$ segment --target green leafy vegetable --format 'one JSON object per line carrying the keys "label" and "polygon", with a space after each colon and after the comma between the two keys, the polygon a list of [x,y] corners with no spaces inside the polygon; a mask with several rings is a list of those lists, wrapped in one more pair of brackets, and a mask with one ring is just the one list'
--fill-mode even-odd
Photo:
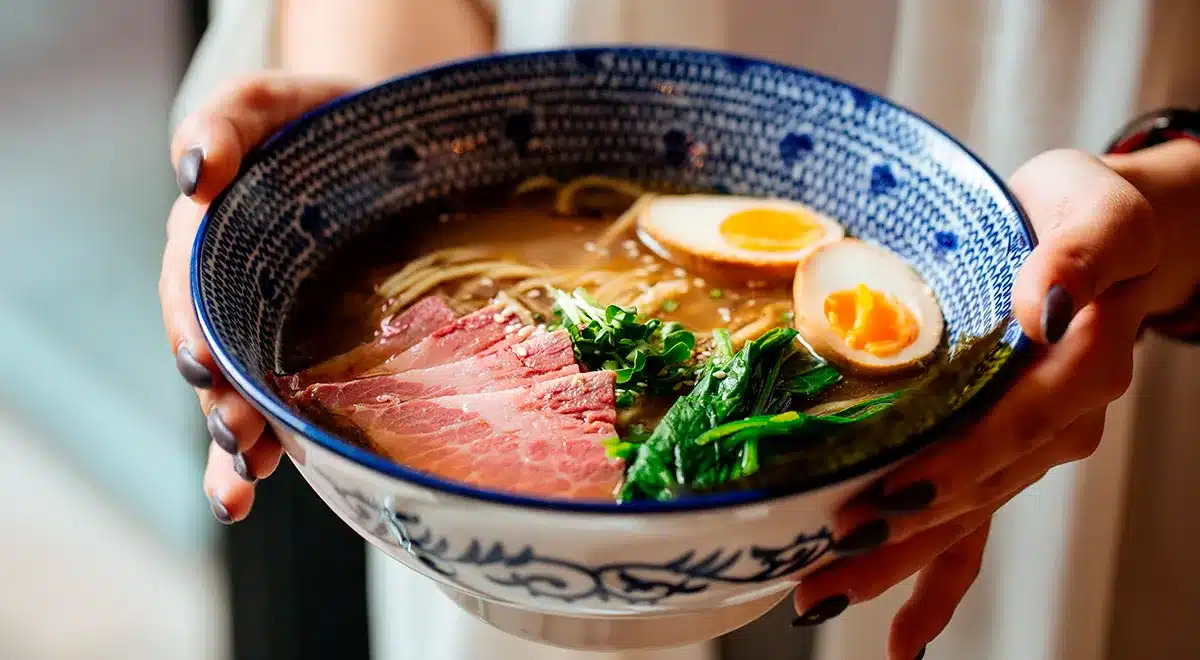
{"label": "green leafy vegetable", "polygon": [[555,312],[570,335],[577,360],[592,369],[603,369],[615,372],[617,405],[624,408],[632,405],[645,393],[666,394],[676,385],[693,376],[689,365],[695,346],[695,337],[678,323],[664,322],[658,319],[639,320],[636,311],[611,304],[604,309],[584,290],[578,289],[570,294],[552,289]]}
{"label": "green leafy vegetable", "polygon": [[746,344],[734,355],[728,332],[721,330],[714,331],[713,355],[700,372],[695,386],[691,392],[679,398],[664,416],[649,438],[638,444],[635,456],[629,465],[620,495],[622,501],[642,498],[669,499],[675,496],[679,488],[740,474],[746,468],[758,469],[757,447],[744,444],[731,452],[716,452],[695,442],[696,438],[727,421],[751,414],[771,400],[780,365],[793,349],[796,332],[789,329],[777,328]]}
{"label": "green leafy vegetable", "polygon": [[713,288],[709,294],[710,298],[714,299],[718,299],[722,298],[724,294],[722,290],[718,288]]}
{"label": "green leafy vegetable", "polygon": [[842,380],[842,376],[836,369],[825,363],[815,363],[794,376],[788,388],[789,392],[806,397],[813,397],[821,393]]}
{"label": "green leafy vegetable", "polygon": [[665,312],[669,313],[673,312],[677,310],[679,306],[678,302],[672,299],[665,299],[661,305],[661,309]]}
{"label": "green leafy vegetable", "polygon": [[[714,491],[743,489],[785,489],[798,482],[843,468],[885,449],[897,446],[927,431],[956,411],[985,385],[1008,360],[1012,349],[1001,341],[1008,323],[1001,323],[986,335],[962,340],[955,350],[942,355],[916,384],[902,392],[891,395],[889,400],[873,399],[807,422],[828,425],[822,433],[809,435],[810,442],[789,443],[760,466],[758,472],[722,482],[714,482],[705,489]],[[711,445],[721,445],[724,437],[705,440]],[[764,422],[759,422],[761,428],[773,430],[780,427]],[[765,432],[759,432],[754,436],[760,438],[766,437]],[[791,424],[807,426],[796,420]],[[731,436],[743,429],[734,429]]]}

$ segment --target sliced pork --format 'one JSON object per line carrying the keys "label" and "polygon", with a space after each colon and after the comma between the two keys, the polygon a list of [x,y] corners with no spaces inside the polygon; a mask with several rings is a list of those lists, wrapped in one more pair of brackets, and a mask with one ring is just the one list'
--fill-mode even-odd
{"label": "sliced pork", "polygon": [[623,464],[607,457],[602,441],[615,435],[614,374],[606,370],[572,375],[509,390],[407,401],[399,404],[354,405],[341,412],[370,438],[375,449],[393,460],[416,469],[481,486],[537,495],[592,499],[610,499],[623,474]]}
{"label": "sliced pork", "polygon": [[579,373],[574,357],[572,341],[566,331],[560,330],[552,333],[532,333],[522,341],[461,360],[423,369],[412,369],[398,373],[369,377],[342,383],[325,383],[311,385],[298,395],[297,400],[306,403],[315,402],[334,412],[356,404],[399,403],[410,400],[520,388],[525,385]]}
{"label": "sliced pork", "polygon": [[358,376],[380,365],[390,358],[407,350],[432,333],[454,322],[457,316],[441,296],[429,296],[419,301],[400,313],[392,316],[383,323],[379,336],[352,349],[297,374],[276,378],[276,383],[283,391],[296,392],[313,383],[344,381]]}
{"label": "sliced pork", "polygon": [[427,368],[459,360],[485,351],[501,342],[511,345],[522,339],[516,331],[522,327],[514,312],[499,305],[490,305],[460,318],[434,331],[415,345],[387,360],[378,367],[363,375],[371,376]]}

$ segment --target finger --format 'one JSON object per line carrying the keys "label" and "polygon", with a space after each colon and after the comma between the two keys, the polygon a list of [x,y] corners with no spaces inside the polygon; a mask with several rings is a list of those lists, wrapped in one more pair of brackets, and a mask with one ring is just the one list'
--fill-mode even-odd
{"label": "finger", "polygon": [[199,108],[182,121],[173,138],[170,148],[181,190],[198,201],[208,202],[234,179],[246,154],[287,123],[313,108],[351,91],[354,87],[352,82],[320,78],[302,77],[281,72],[271,72],[237,80],[219,89]]}
{"label": "finger", "polygon": [[902,543],[883,547],[865,556],[842,559],[802,580],[794,593],[796,610],[801,613],[796,625],[815,625],[838,613],[847,606],[872,600],[909,577],[986,522],[1002,502],[992,507],[977,510],[940,526],[925,531]]}
{"label": "finger", "polygon": [[214,443],[210,443],[207,465],[203,481],[205,494],[209,499],[214,517],[225,525],[243,520],[248,514],[254,502],[254,484],[238,475],[233,466],[233,456],[218,447]]}
{"label": "finger", "polygon": [[207,429],[214,443],[227,453],[232,455],[249,450],[264,433],[266,419],[236,391],[228,387],[220,387],[209,391],[199,390],[201,409],[205,413]]}
{"label": "finger", "polygon": [[234,455],[232,460],[234,471],[244,480],[252,483],[270,476],[278,466],[283,453],[282,447],[271,428],[267,426],[260,437],[250,449]]}
{"label": "finger", "polygon": [[[935,527],[974,510],[990,506],[1009,497],[1013,493],[1035,483],[1051,468],[1066,463],[1086,458],[1096,451],[1103,433],[1105,413],[1102,409],[1087,414],[1074,422],[1048,442],[956,496],[924,510],[891,516],[885,521],[888,532],[886,543],[899,543],[927,529]],[[879,513],[870,506],[853,506],[841,511],[835,524],[835,535],[849,535],[856,529],[878,518]]]}
{"label": "finger", "polygon": [[1161,239],[1150,204],[1137,188],[1097,159],[1080,151],[1060,150],[1045,153],[1029,161],[1012,176],[1011,187],[1032,221],[1040,242],[1021,269],[1013,288],[1013,310],[1027,336],[1052,344],[1060,339],[1074,315],[1115,284],[1150,273],[1158,264],[1162,250]]}
{"label": "finger", "polygon": [[893,619],[889,637],[889,659],[894,660],[912,660],[945,629],[962,600],[980,572],[991,522],[990,518],[971,533],[938,556],[920,572],[912,594]]}
{"label": "finger", "polygon": [[191,244],[203,214],[203,208],[181,195],[175,202],[168,218],[167,240],[163,256],[163,264],[159,282],[159,293],[165,327],[169,343],[176,356],[176,366],[182,377],[194,387],[201,389],[211,388],[221,382],[220,374],[205,342],[192,305],[189,272]]}
{"label": "finger", "polygon": [[1123,285],[1114,288],[1081,312],[1065,338],[1018,378],[1010,390],[979,421],[954,438],[934,445],[924,453],[887,476],[879,488],[880,495],[857,502],[854,506],[872,506],[882,513],[897,513],[923,509],[953,498],[1042,445],[1077,418],[1116,399],[1127,389],[1133,377],[1133,348],[1140,323],[1134,312],[1141,306],[1136,287]]}

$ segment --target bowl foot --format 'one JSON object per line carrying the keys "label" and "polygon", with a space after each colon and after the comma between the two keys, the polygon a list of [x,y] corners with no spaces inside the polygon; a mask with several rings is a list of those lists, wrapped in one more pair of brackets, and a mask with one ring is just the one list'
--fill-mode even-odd
{"label": "bowl foot", "polygon": [[561,648],[600,652],[669,648],[709,640],[748,624],[764,614],[790,593],[788,589],[756,600],[727,607],[678,614],[611,617],[581,617],[532,611],[482,599],[441,585],[443,593],[467,612],[505,632],[529,640]]}

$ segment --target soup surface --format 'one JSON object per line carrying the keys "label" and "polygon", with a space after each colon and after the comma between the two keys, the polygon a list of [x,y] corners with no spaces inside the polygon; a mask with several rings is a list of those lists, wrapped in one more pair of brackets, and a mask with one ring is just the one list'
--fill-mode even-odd
{"label": "soup surface", "polygon": [[881,250],[844,238],[837,224],[793,203],[733,197],[647,194],[632,183],[595,178],[564,184],[541,178],[461,208],[404,216],[357,240],[307,280],[282,332],[282,373],[274,379],[279,393],[319,422],[399,463],[448,478],[536,495],[596,499],[664,499],[752,473],[766,456],[834,427],[870,418],[911,382],[941,340],[941,316],[931,295],[911,270],[899,273]]}

